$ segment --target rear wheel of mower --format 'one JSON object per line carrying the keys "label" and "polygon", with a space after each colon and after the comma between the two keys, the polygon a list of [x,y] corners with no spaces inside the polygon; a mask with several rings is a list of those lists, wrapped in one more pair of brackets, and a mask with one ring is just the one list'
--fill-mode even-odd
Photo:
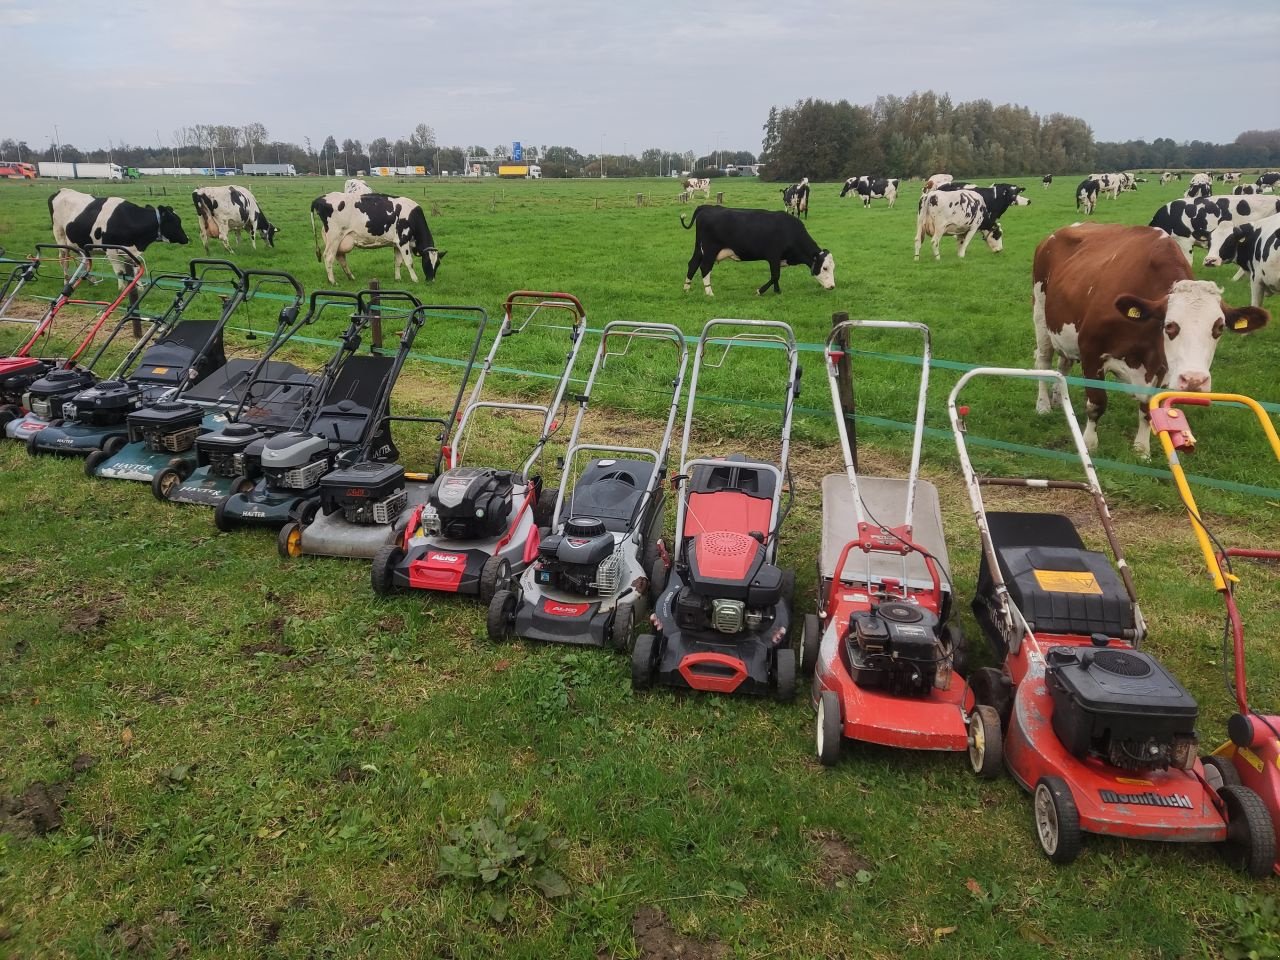
{"label": "rear wheel of mower", "polygon": [[302,556],[302,549],[301,545],[302,531],[297,522],[291,521],[280,529],[277,539],[277,546],[280,556],[285,559],[295,559]]}
{"label": "rear wheel of mower", "polygon": [[170,467],[166,467],[154,476],[151,485],[152,492],[156,499],[165,502],[169,501],[173,495],[181,485],[183,478],[177,469]]}
{"label": "rear wheel of mower", "polygon": [[1079,824],[1078,810],[1067,784],[1060,777],[1044,776],[1038,781],[1034,795],[1034,816],[1037,838],[1044,854],[1055,864],[1064,865],[1073,862],[1079,855],[1082,845],[1082,835]]}
{"label": "rear wheel of mower", "polygon": [[968,660],[967,641],[960,627],[952,621],[942,628],[941,634],[944,642],[950,649],[952,672],[961,677],[968,677]]}
{"label": "rear wheel of mower", "polygon": [[832,767],[838,763],[842,747],[843,733],[843,726],[839,696],[834,691],[826,690],[821,693],[818,703],[816,723],[816,748],[817,758],[823,766]]}
{"label": "rear wheel of mower", "polygon": [[246,475],[241,475],[232,479],[230,486],[230,493],[246,494],[253,489],[255,482]]}
{"label": "rear wheel of mower", "polygon": [[233,524],[229,521],[226,515],[226,509],[230,499],[230,495],[219,502],[215,509],[214,516],[214,523],[216,528],[222,532],[231,532],[234,528]]}
{"label": "rear wheel of mower", "polygon": [[637,638],[632,653],[631,675],[632,679],[632,688],[637,691],[650,689],[654,683],[656,639],[653,634],[643,634]]}
{"label": "rear wheel of mower", "polygon": [[661,556],[657,556],[653,560],[649,570],[650,596],[654,605],[665,589],[668,576],[668,572],[666,564]]}
{"label": "rear wheel of mower", "polygon": [[506,587],[510,578],[510,564],[505,558],[494,556],[486,560],[481,570],[479,590],[480,599],[484,602],[489,602],[499,590]]}
{"label": "rear wheel of mower", "polygon": [[559,488],[550,488],[544,487],[538,497],[534,507],[534,523],[540,527],[547,526],[551,524]]}
{"label": "rear wheel of mower", "polygon": [[1216,792],[1220,792],[1223,786],[1241,786],[1241,777],[1229,758],[1213,755],[1202,757],[1205,780]]}
{"label": "rear wheel of mower", "polygon": [[1014,693],[1010,682],[1000,669],[992,667],[983,667],[974,671],[972,677],[968,678],[977,703],[992,706],[999,717],[1002,729],[1008,728],[1012,712]]}
{"label": "rear wheel of mower", "polygon": [[787,605],[790,610],[794,605],[795,582],[796,578],[794,569],[788,568],[784,568],[781,573],[780,596]]}
{"label": "rear wheel of mower", "polygon": [[501,643],[509,639],[514,622],[516,603],[516,597],[513,591],[504,588],[497,591],[491,599],[487,614],[487,632],[490,642]]}
{"label": "rear wheel of mower", "polygon": [[972,771],[983,779],[994,779],[1000,775],[1003,762],[1003,752],[1002,729],[999,715],[993,707],[986,705],[977,705],[970,716],[968,732],[968,755]]}
{"label": "rear wheel of mower", "polygon": [[404,555],[403,549],[393,543],[382,547],[376,552],[372,560],[371,571],[371,585],[375,594],[381,597],[387,597],[393,595],[396,590],[393,574],[394,569],[400,562]]}
{"label": "rear wheel of mower", "polygon": [[319,504],[318,500],[310,499],[302,502],[296,509],[296,515],[297,521],[300,527],[305,527],[310,525],[319,511]]}
{"label": "rear wheel of mower", "polygon": [[822,635],[821,621],[816,614],[806,614],[803,620],[800,642],[800,669],[803,676],[812,676],[816,668],[820,650]]}
{"label": "rear wheel of mower", "polygon": [[96,471],[99,466],[107,460],[113,455],[104,450],[94,450],[89,454],[84,463],[84,472],[87,478],[93,479],[97,476]]}
{"label": "rear wheel of mower", "polygon": [[26,448],[29,455],[35,457],[40,456],[42,452],[37,443],[40,431],[36,431],[27,438],[26,444]]}
{"label": "rear wheel of mower", "polygon": [[788,647],[777,648],[775,655],[774,673],[775,685],[775,698],[781,702],[791,702],[795,699],[796,685],[796,655],[794,650]]}
{"label": "rear wheel of mower", "polygon": [[122,435],[114,435],[107,439],[102,448],[109,456],[113,456],[121,451],[127,445],[127,438]]}
{"label": "rear wheel of mower", "polygon": [[1224,786],[1218,792],[1227,809],[1227,838],[1221,845],[1221,851],[1227,863],[1254,879],[1261,879],[1271,875],[1276,856],[1274,828],[1268,810],[1260,797],[1252,790],[1243,786]]}
{"label": "rear wheel of mower", "polygon": [[3,426],[23,415],[21,407],[11,404],[0,406],[0,426]]}
{"label": "rear wheel of mower", "polygon": [[633,606],[628,605],[619,608],[615,614],[610,634],[610,643],[615,649],[625,652],[631,652],[634,642],[635,619]]}

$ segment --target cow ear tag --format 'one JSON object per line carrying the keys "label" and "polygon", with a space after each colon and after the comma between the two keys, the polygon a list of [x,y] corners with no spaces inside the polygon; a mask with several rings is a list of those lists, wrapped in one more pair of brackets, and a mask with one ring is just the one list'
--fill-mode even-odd
{"label": "cow ear tag", "polygon": [[1131,307],[1128,311],[1127,316],[1130,318],[1137,319],[1141,318],[1142,314],[1140,309],[1136,307]]}
{"label": "cow ear tag", "polygon": [[1236,330],[1246,329],[1249,324],[1248,319],[1244,317],[1240,317],[1233,323],[1233,328]]}

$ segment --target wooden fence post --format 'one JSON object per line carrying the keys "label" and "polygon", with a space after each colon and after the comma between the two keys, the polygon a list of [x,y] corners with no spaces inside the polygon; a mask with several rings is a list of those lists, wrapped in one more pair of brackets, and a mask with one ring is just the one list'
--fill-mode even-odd
{"label": "wooden fence post", "polygon": [[[837,377],[842,416],[844,417],[850,440],[850,446],[854,467],[857,468],[857,439],[855,414],[856,408],[852,378],[848,331],[843,329],[837,336],[835,344],[843,354],[837,363]],[[841,311],[832,314],[832,328],[850,320],[848,313]]]}
{"label": "wooden fence post", "polygon": [[644,206],[644,194],[639,192],[636,196],[636,206],[640,207]]}
{"label": "wooden fence post", "polygon": [[723,206],[724,198],[723,192],[717,192],[716,197],[716,204],[719,206]]}
{"label": "wooden fence post", "polygon": [[379,291],[381,282],[376,278],[372,278],[369,283],[369,288],[372,293],[370,298],[371,324],[371,351],[380,350],[383,346],[382,319],[380,309],[381,304]]}

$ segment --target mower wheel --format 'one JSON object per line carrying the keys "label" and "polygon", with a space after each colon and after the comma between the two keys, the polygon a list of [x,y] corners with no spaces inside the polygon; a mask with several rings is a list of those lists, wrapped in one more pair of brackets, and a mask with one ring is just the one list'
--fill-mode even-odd
{"label": "mower wheel", "polygon": [[656,650],[656,637],[652,634],[643,634],[637,638],[632,652],[631,665],[632,688],[637,691],[650,689],[654,681]]}
{"label": "mower wheel", "polygon": [[26,446],[27,451],[30,456],[37,457],[41,455],[42,451],[38,445],[39,430],[27,437]]}
{"label": "mower wheel", "polygon": [[153,494],[158,501],[167,502],[180,486],[184,479],[179,471],[172,467],[166,467],[153,477],[151,488]]}
{"label": "mower wheel", "polygon": [[968,754],[971,767],[975,774],[984,779],[994,779],[1000,775],[1003,763],[1003,746],[1001,721],[997,712],[993,707],[986,705],[977,705],[970,716],[968,735]]}
{"label": "mower wheel", "polygon": [[1012,713],[1014,693],[1011,683],[999,668],[984,667],[973,671],[973,675],[968,680],[977,703],[994,707],[999,717],[1002,728],[1008,728]]}
{"label": "mower wheel", "polygon": [[229,521],[226,515],[226,509],[233,493],[222,499],[216,506],[213,517],[215,526],[220,532],[230,532],[234,529],[234,525]]}
{"label": "mower wheel", "polygon": [[1221,845],[1223,856],[1230,865],[1254,879],[1261,879],[1271,875],[1275,859],[1275,832],[1268,809],[1257,793],[1245,786],[1223,786],[1218,794],[1225,804],[1227,815],[1227,838]]}
{"label": "mower wheel", "polygon": [[297,521],[300,527],[305,527],[311,524],[319,511],[320,504],[318,500],[314,499],[309,499],[301,502],[295,509]]}
{"label": "mower wheel", "polygon": [[386,597],[394,594],[396,589],[393,576],[394,570],[404,556],[404,550],[396,544],[389,544],[379,548],[372,559],[371,572],[371,583],[374,593],[381,597]]}
{"label": "mower wheel", "polygon": [[481,570],[479,589],[479,595],[482,602],[490,602],[499,590],[506,587],[510,578],[510,564],[506,558],[494,556],[486,560]]}
{"label": "mower wheel", "polygon": [[127,438],[122,435],[115,435],[107,438],[102,448],[109,456],[113,456],[121,451],[127,444]]}
{"label": "mower wheel", "polygon": [[93,479],[97,476],[96,471],[98,467],[114,455],[104,450],[94,450],[89,454],[84,463],[84,472],[87,478]]}
{"label": "mower wheel", "polygon": [[775,662],[774,666],[775,676],[775,698],[781,702],[789,703],[794,700],[796,689],[796,654],[794,649],[787,647],[780,647],[775,652]]}
{"label": "mower wheel", "polygon": [[818,702],[816,724],[816,747],[817,757],[821,764],[828,767],[834,767],[839,761],[843,738],[843,724],[841,714],[840,698],[836,692],[825,689],[821,694]]}
{"label": "mower wheel", "polygon": [[794,569],[790,568],[784,568],[781,572],[781,580],[780,593],[781,597],[788,607],[790,609],[794,607],[794,598],[796,577]]}
{"label": "mower wheel", "polygon": [[626,652],[630,652],[634,643],[635,615],[633,606],[629,604],[616,610],[611,629],[610,642],[615,649]]}
{"label": "mower wheel", "polygon": [[254,488],[255,482],[246,475],[241,475],[236,477],[231,481],[230,488],[231,493],[247,494]]}
{"label": "mower wheel", "polygon": [[514,619],[517,599],[513,591],[504,588],[497,591],[493,596],[490,602],[487,614],[487,633],[490,641],[496,643],[504,642],[510,637]]}
{"label": "mower wheel", "polygon": [[285,559],[295,559],[302,556],[301,540],[302,532],[298,523],[291,521],[283,526],[278,533],[277,546],[280,556]]}
{"label": "mower wheel", "polygon": [[800,643],[800,669],[803,676],[812,676],[815,671],[819,656],[822,637],[821,621],[816,614],[806,614],[803,619]]}
{"label": "mower wheel", "polygon": [[1202,758],[1205,780],[1216,792],[1220,792],[1223,786],[1241,786],[1241,778],[1234,765],[1229,758],[1215,755],[1210,755]]}
{"label": "mower wheel", "polygon": [[534,522],[538,527],[550,526],[552,520],[559,488],[552,488],[544,487],[541,491],[534,506]]}
{"label": "mower wheel", "polygon": [[650,597],[654,605],[665,589],[668,577],[668,570],[666,564],[661,556],[655,556],[649,569],[649,575]]}
{"label": "mower wheel", "polygon": [[22,408],[14,404],[0,405],[0,427],[22,416]]}
{"label": "mower wheel", "polygon": [[1034,794],[1034,816],[1037,838],[1044,854],[1055,864],[1064,865],[1073,862],[1081,852],[1082,840],[1078,810],[1068,786],[1060,777],[1044,776],[1038,781]]}
{"label": "mower wheel", "polygon": [[967,641],[962,630],[955,622],[949,622],[942,629],[942,638],[950,650],[951,658],[951,665],[953,673],[961,677],[968,677],[968,660]]}

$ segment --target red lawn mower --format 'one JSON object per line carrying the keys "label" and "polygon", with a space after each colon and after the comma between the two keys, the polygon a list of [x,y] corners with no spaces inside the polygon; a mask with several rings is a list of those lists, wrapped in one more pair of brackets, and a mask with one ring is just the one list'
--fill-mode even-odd
{"label": "red lawn mower", "polygon": [[[801,669],[813,673],[812,698],[816,711],[816,752],[823,765],[836,765],[844,738],[902,748],[965,752],[970,746],[966,708],[973,704],[964,681],[952,674],[963,674],[964,638],[952,622],[952,592],[937,489],[918,477],[931,356],[929,329],[924,324],[898,321],[850,320],[833,327],[824,352],[845,472],[824,477],[822,538],[818,574],[818,614],[805,616],[801,647]],[[848,352],[840,346],[854,327],[913,332],[924,338],[910,467],[906,478],[858,476],[840,392],[839,365]],[[999,771],[999,752],[987,750],[988,775]]]}
{"label": "red lawn mower", "polygon": [[[1280,551],[1224,547],[1205,525],[1181,465],[1179,452],[1193,452],[1196,442],[1184,413],[1176,406],[1225,404],[1245,407],[1255,414],[1277,460],[1280,460],[1280,438],[1265,410],[1252,398],[1234,394],[1163,392],[1150,399],[1151,425],[1163,447],[1183,503],[1186,508],[1215,589],[1222,595],[1226,610],[1224,649],[1230,641],[1230,659],[1235,675],[1226,683],[1236,702],[1237,713],[1228,720],[1228,741],[1202,760],[1207,780],[1219,787],[1241,785],[1258,793],[1268,810],[1273,824],[1280,823],[1280,716],[1258,714],[1250,707],[1247,694],[1243,620],[1236,602],[1235,585],[1241,578],[1233,571],[1233,558],[1280,562]],[[1272,868],[1280,874],[1280,860]]]}
{"label": "red lawn mower", "polygon": [[[1197,756],[1197,702],[1155,657],[1139,648],[1147,632],[1129,572],[1061,373],[978,367],[962,375],[948,397],[948,411],[981,540],[982,557],[973,609],[1002,666],[972,671],[969,682],[978,706],[972,713],[970,761],[977,772],[989,769],[988,753],[1003,749],[1005,765],[1016,781],[1034,794],[1034,824],[1041,849],[1050,860],[1063,865],[1077,859],[1085,832],[1135,839],[1217,844],[1231,863],[1254,878],[1270,875],[1275,859],[1275,835],[1269,812],[1255,791],[1210,778]],[[957,406],[963,387],[977,377],[1048,381],[1056,387],[1086,482],[977,476],[970,460],[965,431],[969,408]],[[1087,549],[1070,518],[1059,514],[1034,512],[987,512],[981,489],[991,486],[1079,491],[1091,496],[1113,557]],[[1007,416],[1007,401],[995,415]]]}

